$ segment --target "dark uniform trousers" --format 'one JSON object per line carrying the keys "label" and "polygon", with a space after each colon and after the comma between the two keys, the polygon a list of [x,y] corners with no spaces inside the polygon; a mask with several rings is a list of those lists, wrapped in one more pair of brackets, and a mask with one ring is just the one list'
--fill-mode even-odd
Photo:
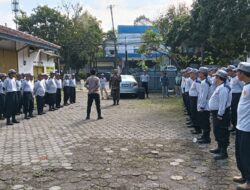
{"label": "dark uniform trousers", "polygon": [[70,87],[69,86],[65,86],[63,90],[64,90],[64,105],[68,103],[69,98],[70,94]]}
{"label": "dark uniform trousers", "polygon": [[0,93],[0,118],[3,118],[4,114],[5,98],[5,94]]}
{"label": "dark uniform trousers", "polygon": [[213,129],[214,135],[219,147],[225,148],[226,150],[229,145],[229,140],[230,134],[229,130],[230,122],[230,108],[227,108],[225,111],[224,116],[223,114],[222,120],[217,119],[218,111],[212,111]]}
{"label": "dark uniform trousers", "polygon": [[245,132],[237,129],[236,132],[236,150],[235,155],[236,153],[236,158],[237,166],[242,175],[242,176],[246,181],[250,182],[250,147],[249,149],[250,141],[250,132]]}
{"label": "dark uniform trousers", "polygon": [[236,128],[237,122],[237,111],[239,102],[241,95],[241,93],[233,93],[232,96],[231,111],[231,121],[234,128]]}
{"label": "dark uniform trousers", "polygon": [[15,92],[7,92],[5,98],[5,107],[4,105],[5,110],[4,112],[5,116],[7,119],[11,117],[14,119],[16,114],[18,110],[18,102],[17,93]]}
{"label": "dark uniform trousers", "polygon": [[48,93],[48,99],[49,109],[54,109],[55,108],[56,98],[56,93]]}
{"label": "dark uniform trousers", "polygon": [[58,88],[56,94],[56,106],[58,109],[61,105],[61,89]]}
{"label": "dark uniform trousers", "polygon": [[75,103],[76,99],[76,87],[70,87],[70,103]]}
{"label": "dark uniform trousers", "polygon": [[44,101],[44,96],[36,96],[37,108],[37,110],[38,114],[42,114],[43,113]]}
{"label": "dark uniform trousers", "polygon": [[119,101],[120,99],[120,89],[112,89],[111,94],[113,98],[113,101]]}
{"label": "dark uniform trousers", "polygon": [[46,104],[49,105],[49,97],[48,92],[45,92],[44,101],[44,107]]}
{"label": "dark uniform trousers", "polygon": [[200,126],[202,130],[202,139],[207,140],[211,140],[210,137],[210,133],[211,129],[210,124],[210,112],[208,111],[199,111],[198,114],[198,119]]}
{"label": "dark uniform trousers", "polygon": [[96,107],[98,115],[98,117],[101,117],[101,113],[100,102],[100,95],[97,93],[91,93],[93,94],[88,94],[87,110],[87,117],[89,117],[91,112],[91,108],[94,100],[95,100]]}
{"label": "dark uniform trousers", "polygon": [[196,131],[201,131],[200,124],[199,126],[198,116],[197,105],[198,97],[190,96],[189,95],[190,105],[191,119],[194,127]]}
{"label": "dark uniform trousers", "polygon": [[142,82],[142,86],[145,90],[145,92],[148,98],[149,91],[148,86],[148,82]]}
{"label": "dark uniform trousers", "polygon": [[29,113],[31,115],[33,111],[33,103],[34,105],[33,97],[31,92],[23,92],[23,110],[25,114]]}
{"label": "dark uniform trousers", "polygon": [[184,97],[185,99],[187,112],[189,116],[191,116],[191,112],[190,105],[189,93],[187,92],[186,91]]}
{"label": "dark uniform trousers", "polygon": [[18,105],[19,105],[18,108],[17,113],[21,113],[21,109],[23,105],[23,96],[21,92],[22,91],[17,91]]}

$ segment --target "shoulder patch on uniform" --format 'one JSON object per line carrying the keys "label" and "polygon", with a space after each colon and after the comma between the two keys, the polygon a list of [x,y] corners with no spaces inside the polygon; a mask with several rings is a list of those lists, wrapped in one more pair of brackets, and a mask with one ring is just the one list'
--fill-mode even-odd
{"label": "shoulder patch on uniform", "polygon": [[207,78],[205,82],[209,85],[210,88],[211,84],[208,80]]}
{"label": "shoulder patch on uniform", "polygon": [[224,87],[226,87],[229,91],[230,92],[231,91],[231,87],[229,85],[225,84],[224,83]]}
{"label": "shoulder patch on uniform", "polygon": [[201,83],[201,81],[197,80],[196,79],[196,83],[202,84]]}

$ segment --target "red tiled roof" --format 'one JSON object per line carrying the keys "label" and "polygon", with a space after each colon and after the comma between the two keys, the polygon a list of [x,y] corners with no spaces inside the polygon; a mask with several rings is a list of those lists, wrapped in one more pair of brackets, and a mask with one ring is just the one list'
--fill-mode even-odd
{"label": "red tiled roof", "polygon": [[24,32],[18,31],[4,26],[0,25],[0,38],[16,41],[20,41],[38,47],[49,49],[53,49],[53,50],[62,48],[60,46],[47,41],[32,35],[28,34]]}

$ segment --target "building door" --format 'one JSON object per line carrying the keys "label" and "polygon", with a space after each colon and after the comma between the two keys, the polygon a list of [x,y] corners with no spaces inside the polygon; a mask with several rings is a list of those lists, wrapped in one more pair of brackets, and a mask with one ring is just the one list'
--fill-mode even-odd
{"label": "building door", "polygon": [[34,66],[33,69],[34,77],[36,81],[38,77],[38,74],[44,73],[44,66]]}
{"label": "building door", "polygon": [[14,70],[18,71],[18,66],[17,53],[16,51],[12,51],[8,50],[0,49],[0,73],[7,73],[9,69],[16,69]]}

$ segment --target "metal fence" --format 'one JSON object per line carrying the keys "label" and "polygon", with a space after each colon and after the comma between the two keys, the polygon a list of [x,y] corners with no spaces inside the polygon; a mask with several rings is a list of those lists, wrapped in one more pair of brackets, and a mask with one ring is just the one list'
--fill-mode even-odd
{"label": "metal fence", "polygon": [[[161,86],[160,82],[161,72],[159,71],[154,71],[152,72],[153,71],[149,72],[148,73],[150,77],[149,86],[150,91],[158,92],[161,91]],[[175,85],[175,82],[176,72],[167,72],[167,76],[169,79],[169,88],[170,90],[174,89]],[[139,83],[140,79],[140,75],[144,74],[141,72],[137,72],[139,73],[134,73],[133,75]]]}

